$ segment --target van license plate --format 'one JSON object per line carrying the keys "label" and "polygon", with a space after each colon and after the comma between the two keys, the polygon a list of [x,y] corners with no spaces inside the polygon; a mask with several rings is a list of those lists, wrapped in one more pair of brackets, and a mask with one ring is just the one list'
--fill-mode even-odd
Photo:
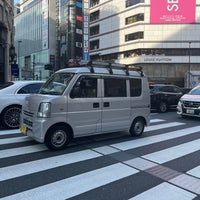
{"label": "van license plate", "polygon": [[194,114],[194,110],[190,109],[187,109],[186,112],[188,114]]}
{"label": "van license plate", "polygon": [[27,133],[27,127],[24,125],[22,125],[21,128],[21,132],[26,135]]}

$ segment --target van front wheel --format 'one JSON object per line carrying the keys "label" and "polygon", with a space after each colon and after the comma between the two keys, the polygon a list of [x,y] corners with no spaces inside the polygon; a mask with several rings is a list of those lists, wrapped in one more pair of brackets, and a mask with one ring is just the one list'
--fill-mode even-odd
{"label": "van front wheel", "polygon": [[69,132],[65,126],[60,125],[52,128],[48,131],[45,139],[45,143],[47,147],[51,150],[60,150],[65,148],[70,141],[71,140],[71,136]]}
{"label": "van front wheel", "polygon": [[131,136],[139,136],[143,133],[145,125],[145,123],[143,119],[141,118],[136,118],[133,122],[131,126],[130,131],[129,131]]}

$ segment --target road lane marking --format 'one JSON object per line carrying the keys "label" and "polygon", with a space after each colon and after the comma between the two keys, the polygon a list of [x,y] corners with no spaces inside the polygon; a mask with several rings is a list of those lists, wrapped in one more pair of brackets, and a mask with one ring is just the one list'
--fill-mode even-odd
{"label": "road lane marking", "polygon": [[160,130],[161,129],[174,127],[182,125],[185,125],[185,123],[175,122],[170,122],[172,123],[167,123],[155,125],[150,125],[152,126],[145,127],[144,132],[152,131],[156,130]]}
{"label": "road lane marking", "polygon": [[91,150],[85,150],[77,152],[66,154],[38,160],[20,164],[10,166],[1,168],[0,171],[1,172],[0,181],[3,181],[8,179],[15,178],[21,176],[46,170],[62,166],[81,161],[99,157],[102,156],[102,155]]}
{"label": "road lane marking", "polygon": [[151,161],[161,164],[178,158],[194,152],[200,150],[200,139],[196,140],[179,145],[175,146],[165,149],[158,151],[153,153],[147,154],[143,156],[142,157]]}
{"label": "road lane marking", "polygon": [[188,171],[187,173],[193,176],[200,178],[200,166],[196,167],[195,168]]}
{"label": "road lane marking", "polygon": [[197,195],[196,195],[192,193],[175,186],[171,184],[164,182],[134,197],[128,200],[153,200],[157,199],[162,200],[190,200],[194,199]]}
{"label": "road lane marking", "polygon": [[184,136],[197,132],[199,132],[200,128],[200,126],[196,126],[196,127],[187,128],[178,130],[153,136],[151,136],[139,139],[127,141],[126,142],[122,142],[109,145],[115,148],[119,149],[123,151],[140,147],[147,145],[153,144],[155,143],[164,141],[180,137]]}
{"label": "road lane marking", "polygon": [[0,145],[8,144],[15,143],[25,142],[33,140],[33,139],[27,136],[23,136],[25,137],[20,137],[10,138],[0,139]]}
{"label": "road lane marking", "polygon": [[46,146],[43,144],[37,144],[39,145],[34,145],[22,147],[15,148],[3,150],[0,150],[0,158],[5,158],[14,156],[25,155],[25,154],[38,152],[48,150]]}
{"label": "road lane marking", "polygon": [[102,186],[121,179],[130,176],[139,172],[139,171],[135,169],[121,163],[117,163],[109,166],[98,169],[78,175],[52,183],[39,187],[19,193],[9,196],[0,199],[5,200],[14,200],[18,199],[23,200],[36,200],[34,199],[41,200],[48,200],[57,199],[62,200],[76,196],[83,193]]}

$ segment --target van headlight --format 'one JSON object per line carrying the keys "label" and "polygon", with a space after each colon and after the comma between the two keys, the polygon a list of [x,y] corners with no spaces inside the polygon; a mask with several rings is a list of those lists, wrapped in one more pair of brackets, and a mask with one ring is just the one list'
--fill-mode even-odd
{"label": "van headlight", "polygon": [[41,103],[40,104],[38,111],[37,116],[41,118],[45,118],[50,117],[51,109],[51,103],[43,102]]}

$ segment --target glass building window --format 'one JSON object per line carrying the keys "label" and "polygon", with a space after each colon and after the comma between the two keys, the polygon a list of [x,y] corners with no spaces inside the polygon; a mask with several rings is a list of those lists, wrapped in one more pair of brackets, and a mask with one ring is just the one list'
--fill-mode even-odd
{"label": "glass building window", "polygon": [[90,50],[94,50],[99,49],[99,40],[94,40],[96,41],[91,41],[90,44]]}
{"label": "glass building window", "polygon": [[140,21],[144,21],[144,14],[142,13],[128,17],[125,19],[125,23],[126,25],[134,23]]}
{"label": "glass building window", "polygon": [[135,5],[139,3],[144,3],[144,0],[126,0],[126,7],[129,7]]}
{"label": "glass building window", "polygon": [[100,11],[98,10],[90,14],[90,22],[91,22],[95,21],[99,19]]}
{"label": "glass building window", "polygon": [[90,36],[96,35],[99,34],[99,25],[95,26],[90,28]]}
{"label": "glass building window", "polygon": [[126,42],[130,41],[144,38],[144,33],[142,32],[135,32],[137,33],[133,33],[125,35],[125,42]]}
{"label": "glass building window", "polygon": [[93,7],[99,4],[99,0],[91,0],[90,3],[90,7]]}

